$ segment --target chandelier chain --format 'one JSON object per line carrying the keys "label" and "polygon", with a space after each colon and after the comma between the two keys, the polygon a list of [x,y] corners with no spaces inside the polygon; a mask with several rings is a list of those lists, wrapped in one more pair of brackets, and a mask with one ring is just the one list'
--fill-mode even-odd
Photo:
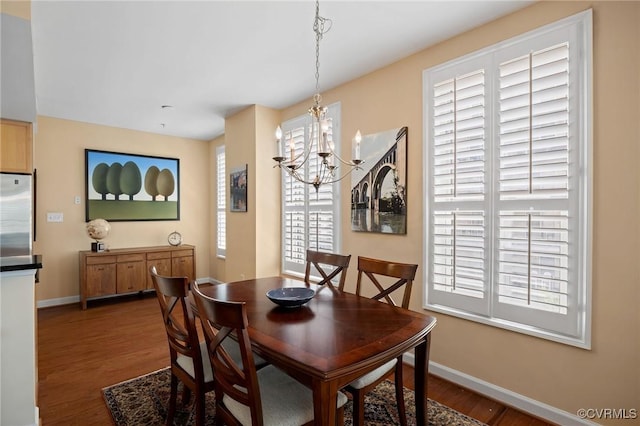
{"label": "chandelier chain", "polygon": [[[279,125],[276,134],[276,153],[273,159],[278,163],[273,167],[279,167],[295,180],[315,187],[316,193],[321,185],[339,182],[347,176],[354,170],[360,170],[360,166],[363,162],[359,156],[360,135],[358,131],[355,140],[355,153],[352,161],[346,161],[334,150],[333,137],[330,133],[330,120],[326,118],[327,107],[321,106],[321,97],[319,84],[320,56],[319,47],[321,39],[332,28],[332,20],[320,16],[319,9],[319,0],[316,0],[315,17],[313,28],[315,35],[316,48],[315,53],[315,68],[316,92],[313,97],[315,103],[308,111],[311,118],[308,129],[309,134],[304,137],[306,139],[304,149],[299,150],[290,131],[285,137],[285,142],[288,147],[288,154],[283,153],[282,138],[282,130]],[[341,176],[335,176],[338,168],[338,162],[349,167],[348,171]],[[306,176],[312,161],[316,168],[314,178]],[[316,157],[312,159],[312,152]]]}
{"label": "chandelier chain", "polygon": [[[315,104],[318,105],[321,101],[319,86],[319,74],[320,62],[319,51],[320,41],[325,33],[326,33],[331,29],[332,21],[319,15],[319,0],[317,0],[316,3],[315,18],[313,27],[316,37],[316,54],[315,71],[316,89],[316,93],[314,97]],[[325,30],[325,24],[329,24],[328,25]]]}

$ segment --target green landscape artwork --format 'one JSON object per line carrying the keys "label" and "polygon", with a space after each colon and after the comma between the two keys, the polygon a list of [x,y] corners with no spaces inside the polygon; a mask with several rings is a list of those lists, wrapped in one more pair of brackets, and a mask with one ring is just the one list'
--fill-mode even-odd
{"label": "green landscape artwork", "polygon": [[85,149],[86,181],[86,221],[100,218],[110,221],[177,220],[180,216],[179,183],[179,159]]}

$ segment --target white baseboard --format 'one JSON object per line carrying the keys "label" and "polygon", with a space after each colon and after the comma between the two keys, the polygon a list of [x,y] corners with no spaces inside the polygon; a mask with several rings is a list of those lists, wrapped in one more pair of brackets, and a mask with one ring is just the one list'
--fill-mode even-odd
{"label": "white baseboard", "polygon": [[41,300],[37,302],[37,308],[41,308],[57,306],[70,304],[75,303],[80,303],[80,296],[78,295],[76,296],[72,296],[68,297],[51,299]]}
{"label": "white baseboard", "polygon": [[[37,301],[36,308],[43,308],[71,304],[80,302],[80,296],[78,295],[76,296],[72,296],[61,298],[48,299],[44,300]],[[206,283],[214,284],[218,284],[223,283],[215,279],[208,277],[195,279],[199,284]],[[104,296],[106,297],[119,297],[116,295]]]}
{"label": "white baseboard", "polygon": [[[492,399],[514,408],[550,422],[565,426],[582,426],[586,425],[591,426],[596,426],[597,424],[573,414],[493,384],[437,363],[429,361],[429,373],[439,377]],[[405,353],[403,357],[403,361],[411,366],[415,365],[414,353]]]}

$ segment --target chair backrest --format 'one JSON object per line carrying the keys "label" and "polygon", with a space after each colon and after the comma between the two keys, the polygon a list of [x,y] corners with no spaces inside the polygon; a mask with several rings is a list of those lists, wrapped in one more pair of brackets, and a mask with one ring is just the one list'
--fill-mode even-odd
{"label": "chair backrest", "polygon": [[[358,256],[358,272],[356,288],[356,294],[360,295],[363,285],[363,275],[369,278],[378,292],[372,299],[379,300],[383,299],[395,306],[399,306],[392,297],[392,293],[404,286],[404,291],[402,295],[402,303],[401,305],[404,309],[409,307],[412,285],[418,265],[416,264],[408,264],[363,257]],[[384,276],[399,279],[393,284],[382,283],[378,280],[380,276]]]}
{"label": "chair backrest", "polygon": [[[323,285],[329,285],[332,289],[336,287],[332,281],[336,276],[340,276],[337,287],[342,291],[344,289],[346,274],[350,261],[351,255],[344,255],[307,250],[306,255],[305,283],[310,283],[311,267],[313,265],[315,269],[319,272],[322,277],[322,280],[316,284],[323,286]],[[322,265],[328,265],[334,268],[331,272],[327,272],[328,268],[323,268]]]}
{"label": "chair backrest", "polygon": [[[192,288],[203,330],[214,374],[216,406],[220,407],[224,395],[250,408],[253,426],[262,424],[262,406],[255,364],[248,331],[248,322],[245,302],[232,302],[216,300],[203,294],[195,282]],[[241,353],[242,365],[236,364],[232,356],[227,352],[222,344],[225,339],[231,339],[234,334]],[[236,423],[231,414],[219,409],[215,415],[221,415],[226,422],[232,424]]]}
{"label": "chair backrest", "polygon": [[195,318],[189,297],[189,277],[170,277],[158,275],[155,266],[151,266],[150,271],[153,283],[159,303],[169,344],[171,363],[175,364],[179,353],[192,358],[196,377],[204,377],[199,341]]}

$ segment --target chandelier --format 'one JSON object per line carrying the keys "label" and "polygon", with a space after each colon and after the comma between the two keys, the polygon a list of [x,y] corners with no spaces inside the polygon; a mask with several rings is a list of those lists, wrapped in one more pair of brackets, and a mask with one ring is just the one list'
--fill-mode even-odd
{"label": "chandelier", "polygon": [[[335,151],[333,140],[328,138],[329,123],[326,117],[327,113],[327,107],[321,105],[322,98],[319,92],[319,45],[323,35],[330,30],[332,21],[319,16],[319,0],[316,1],[315,18],[313,28],[316,43],[315,70],[316,92],[313,97],[314,104],[309,108],[308,113],[311,118],[310,129],[302,151],[297,154],[293,136],[283,139],[282,129],[279,125],[276,131],[276,149],[273,160],[277,162],[276,167],[280,168],[297,181],[314,186],[317,192],[320,185],[338,182],[355,170],[363,163],[360,157],[360,149],[361,135],[358,130],[353,141],[353,159],[349,161],[342,159]],[[316,169],[316,174],[313,178],[305,176],[305,166],[310,164],[315,161]],[[350,168],[341,177],[337,172],[339,163]],[[287,145],[289,149],[289,155],[285,155]]]}

